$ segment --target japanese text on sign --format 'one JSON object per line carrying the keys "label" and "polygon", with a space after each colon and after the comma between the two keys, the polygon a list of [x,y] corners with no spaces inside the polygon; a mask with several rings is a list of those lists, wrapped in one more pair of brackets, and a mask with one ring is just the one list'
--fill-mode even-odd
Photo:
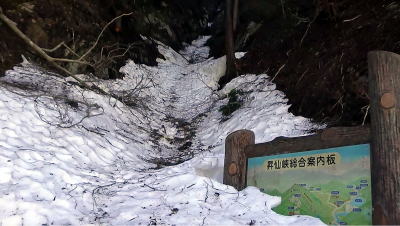
{"label": "japanese text on sign", "polygon": [[321,154],[303,156],[280,159],[274,159],[268,160],[264,162],[264,167],[267,171],[286,170],[302,168],[328,167],[334,166],[340,163],[340,153],[325,153]]}

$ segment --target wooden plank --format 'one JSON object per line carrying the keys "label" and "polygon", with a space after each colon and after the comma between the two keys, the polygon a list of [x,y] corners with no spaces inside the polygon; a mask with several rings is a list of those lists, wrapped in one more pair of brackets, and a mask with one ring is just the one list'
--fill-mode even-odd
{"label": "wooden plank", "polygon": [[253,132],[248,130],[240,130],[230,134],[226,139],[225,144],[225,153],[224,170],[223,183],[234,187],[239,190],[244,189],[246,185],[245,176],[246,178],[247,159],[245,155],[245,148],[249,145],[254,145],[255,141],[255,136]]}
{"label": "wooden plank", "polygon": [[369,72],[369,89],[371,112],[372,151],[371,156],[372,175],[373,215],[373,223],[381,225],[383,224],[400,225],[400,55],[393,53],[382,51],[369,52],[368,58]]}
{"label": "wooden plank", "polygon": [[335,128],[331,128],[319,131],[313,135],[293,138],[279,137],[270,142],[252,145],[248,146],[245,150],[247,158],[257,157],[269,155],[284,154],[306,151],[329,148],[352,145],[370,143],[370,132],[368,127],[337,127]]}

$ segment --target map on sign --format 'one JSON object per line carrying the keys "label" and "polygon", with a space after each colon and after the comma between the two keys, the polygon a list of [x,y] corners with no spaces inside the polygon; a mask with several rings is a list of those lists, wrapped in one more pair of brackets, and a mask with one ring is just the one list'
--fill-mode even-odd
{"label": "map on sign", "polygon": [[320,218],[325,224],[348,225],[365,225],[372,224],[371,178],[370,173],[370,148],[369,144],[357,145],[326,149],[269,156],[250,158],[248,159],[247,182],[247,186],[256,186],[269,195],[274,195],[282,197],[282,203],[273,210],[284,215],[308,215]]}

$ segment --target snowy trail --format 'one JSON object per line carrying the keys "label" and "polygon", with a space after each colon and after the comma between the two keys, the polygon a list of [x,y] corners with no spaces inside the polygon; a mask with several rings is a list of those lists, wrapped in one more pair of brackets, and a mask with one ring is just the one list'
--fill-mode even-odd
{"label": "snowy trail", "polygon": [[[159,67],[170,77],[170,84],[166,83],[167,87],[161,87],[161,89],[168,91],[168,99],[166,109],[174,118],[180,118],[189,121],[199,115],[199,113],[203,113],[207,111],[212,104],[213,100],[212,98],[214,90],[206,84],[208,78],[206,74],[202,74],[198,69],[207,58],[197,57],[193,63],[189,63],[186,58],[190,59],[194,55],[205,55],[204,52],[208,53],[209,49],[199,47],[201,52],[199,53],[197,48],[181,55],[175,55],[173,61],[160,61]],[[195,43],[199,45],[206,43],[205,42],[209,37],[205,36]],[[160,52],[171,51],[160,47],[160,48]],[[190,50],[192,46],[187,48]],[[184,59],[183,56],[187,56]]]}
{"label": "snowy trail", "polygon": [[[299,136],[319,127],[308,120],[288,113],[288,106],[283,94],[277,90],[266,75],[250,75],[238,77],[217,93],[217,81],[224,71],[224,58],[208,60],[208,48],[203,46],[207,36],[195,41],[179,54],[160,44],[159,49],[166,59],[159,59],[159,67],[149,67],[129,62],[120,71],[126,75],[123,80],[103,81],[96,83],[114,93],[128,93],[132,95],[131,88],[143,84],[146,88],[135,94],[135,107],[131,108],[114,99],[102,96],[68,83],[69,79],[60,79],[26,62],[7,72],[0,85],[0,225],[79,225],[83,224],[104,225],[241,225],[253,223],[263,225],[323,225],[318,219],[304,216],[280,216],[270,209],[279,204],[280,198],[263,194],[256,188],[250,187],[240,192],[231,187],[221,184],[224,148],[223,141],[227,134],[238,129],[252,129],[256,134],[256,142],[265,142],[279,136]],[[224,96],[233,88],[244,91],[243,99],[244,105],[224,122],[218,109],[229,100]],[[163,161],[177,155],[185,162],[180,164]],[[190,144],[184,145],[188,139],[192,140]]]}

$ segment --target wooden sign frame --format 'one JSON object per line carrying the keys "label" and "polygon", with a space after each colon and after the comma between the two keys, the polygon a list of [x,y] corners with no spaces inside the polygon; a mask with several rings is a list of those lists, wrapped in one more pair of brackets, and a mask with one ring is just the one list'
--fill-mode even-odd
{"label": "wooden sign frame", "polygon": [[[248,158],[294,153],[331,148],[362,144],[366,144],[371,142],[370,135],[370,131],[368,127],[338,127],[317,131],[316,134],[307,136],[290,138],[284,137],[279,137],[270,142],[257,144],[254,143],[254,132],[247,130],[239,130],[229,135],[226,140],[224,176],[224,184],[228,184],[234,186],[236,189],[241,190],[245,188],[247,183],[247,164]],[[239,147],[240,148],[231,148],[234,146]]]}
{"label": "wooden sign frame", "polygon": [[[299,153],[307,155],[309,151],[322,151],[333,148],[349,148],[349,146],[367,144],[371,147],[370,131],[369,127],[338,127],[317,131],[316,134],[307,136],[290,138],[283,137],[279,137],[270,142],[257,144],[254,144],[254,132],[247,130],[243,130],[237,131],[229,135],[226,140],[226,157],[231,156],[231,160],[225,161],[224,174],[224,183],[229,184],[240,190],[244,189],[247,185],[247,178],[249,169],[248,164],[250,158],[267,157],[274,157],[279,155]],[[367,175],[371,177],[368,181],[372,179],[370,168]],[[347,149],[344,153],[355,153]],[[259,188],[266,188],[262,186]],[[372,193],[370,197],[373,198]]]}

